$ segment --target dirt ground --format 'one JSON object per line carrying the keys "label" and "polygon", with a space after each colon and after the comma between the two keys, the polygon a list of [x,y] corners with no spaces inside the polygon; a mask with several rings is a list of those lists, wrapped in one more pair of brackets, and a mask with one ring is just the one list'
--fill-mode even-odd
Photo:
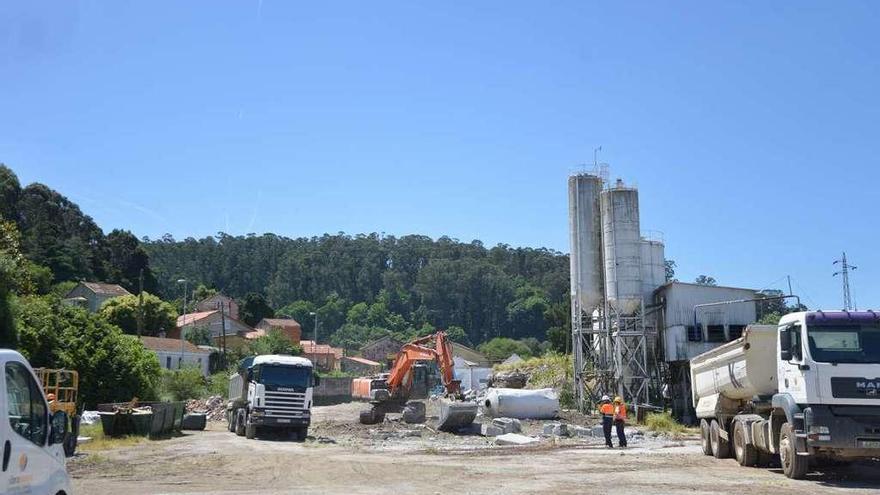
{"label": "dirt ground", "polygon": [[[455,494],[583,493],[648,494],[660,493],[715,494],[772,493],[777,494],[880,493],[880,463],[862,463],[828,472],[817,472],[801,482],[786,479],[779,468],[742,468],[733,459],[719,460],[701,455],[697,440],[634,435],[627,450],[606,449],[601,438],[544,439],[530,446],[495,446],[492,439],[475,435],[454,435],[432,431],[430,417],[426,426],[405,425],[391,415],[384,425],[368,426],[357,424],[357,412],[364,406],[354,403],[314,408],[309,440],[302,442],[278,439],[247,440],[226,431],[224,423],[211,423],[207,431],[189,432],[178,438],[145,443],[129,449],[79,455],[68,462],[77,494],[262,494],[313,493],[346,494],[400,493]],[[537,436],[544,422],[524,422],[524,433]],[[573,416],[565,418],[575,424],[588,420]]]}

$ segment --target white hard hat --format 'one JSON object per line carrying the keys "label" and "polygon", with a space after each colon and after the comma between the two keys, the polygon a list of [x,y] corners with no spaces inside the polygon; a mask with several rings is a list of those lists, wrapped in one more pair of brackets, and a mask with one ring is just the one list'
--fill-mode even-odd
{"label": "white hard hat", "polygon": [[604,395],[601,397],[601,401],[610,401],[610,397],[608,395]]}

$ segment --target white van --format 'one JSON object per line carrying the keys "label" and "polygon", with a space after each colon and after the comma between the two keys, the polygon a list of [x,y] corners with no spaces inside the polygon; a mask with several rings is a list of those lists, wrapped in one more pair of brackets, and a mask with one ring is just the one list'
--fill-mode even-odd
{"label": "white van", "polygon": [[65,467],[66,459],[63,445],[68,429],[68,416],[63,410],[50,415],[49,405],[30,365],[18,352],[0,348],[0,365],[3,369],[4,380],[0,381],[0,494],[72,495],[70,480]]}

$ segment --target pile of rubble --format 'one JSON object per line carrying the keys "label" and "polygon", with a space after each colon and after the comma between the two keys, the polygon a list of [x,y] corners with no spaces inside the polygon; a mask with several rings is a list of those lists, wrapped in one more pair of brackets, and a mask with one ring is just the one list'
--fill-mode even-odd
{"label": "pile of rubble", "polygon": [[207,421],[226,421],[226,400],[221,396],[212,396],[206,399],[191,399],[186,402],[186,413],[205,413]]}

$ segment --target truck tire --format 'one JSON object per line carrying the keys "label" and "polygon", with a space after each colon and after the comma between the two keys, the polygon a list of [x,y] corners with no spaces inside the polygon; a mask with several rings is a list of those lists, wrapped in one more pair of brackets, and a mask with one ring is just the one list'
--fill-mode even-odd
{"label": "truck tire", "polygon": [[746,431],[747,425],[741,421],[735,421],[733,431],[733,445],[734,455],[738,463],[742,466],[751,467],[756,465],[758,461],[758,452],[755,446],[747,442],[748,438]]}
{"label": "truck tire", "polygon": [[257,429],[256,425],[250,424],[246,424],[245,431],[245,437],[248,439],[253,439],[255,438],[257,433]]}
{"label": "truck tire", "polygon": [[713,419],[710,424],[710,439],[712,454],[715,458],[720,459],[728,458],[730,455],[730,449],[728,441],[721,437],[721,427],[717,420]]}
{"label": "truck tire", "polygon": [[702,451],[704,455],[711,456],[712,452],[710,436],[710,427],[709,423],[706,419],[702,419],[700,423],[701,441],[701,445]]}
{"label": "truck tire", "polygon": [[809,458],[806,456],[798,456],[796,450],[796,440],[794,432],[790,424],[786,422],[781,426],[779,447],[780,457],[780,461],[784,474],[791,479],[801,479],[805,477],[809,467]]}
{"label": "truck tire", "polygon": [[227,428],[229,432],[234,432],[235,430],[235,426],[233,418],[233,414],[232,411],[227,411]]}
{"label": "truck tire", "polygon": [[302,427],[302,428],[297,429],[296,434],[298,441],[303,442],[307,439],[308,433],[308,427]]}
{"label": "truck tire", "polygon": [[243,413],[239,413],[236,415],[235,426],[235,431],[236,435],[240,436],[244,436],[246,432],[245,431],[245,419]]}

